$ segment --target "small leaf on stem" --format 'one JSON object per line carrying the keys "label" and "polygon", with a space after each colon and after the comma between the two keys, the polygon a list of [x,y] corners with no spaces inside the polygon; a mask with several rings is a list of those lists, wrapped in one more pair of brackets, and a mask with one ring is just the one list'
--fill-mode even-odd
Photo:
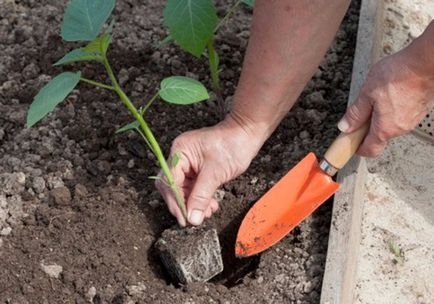
{"label": "small leaf on stem", "polygon": [[241,2],[252,8],[253,8],[255,4],[255,0],[241,0]]}
{"label": "small leaf on stem", "polygon": [[175,168],[179,161],[181,157],[181,156],[179,152],[174,152],[176,153],[172,156],[171,161],[171,167],[174,168]]}
{"label": "small leaf on stem", "polygon": [[69,4],[65,12],[61,29],[61,36],[66,41],[91,41],[95,39],[101,31],[102,27],[107,20],[114,9],[116,0],[72,0]]}
{"label": "small leaf on stem", "polygon": [[27,127],[31,127],[45,116],[55,108],[55,106],[65,99],[67,95],[71,92],[80,81],[81,73],[64,72],[54,78],[42,88],[39,92],[34,98],[32,104],[31,104],[27,114]]}
{"label": "small leaf on stem", "polygon": [[94,40],[90,42],[87,46],[83,48],[83,51],[89,53],[95,53],[103,55],[105,55],[107,52],[108,47],[111,41],[111,35],[108,33],[104,33],[104,34],[98,37]]}
{"label": "small leaf on stem", "polygon": [[157,43],[156,47],[159,48],[160,48],[172,42],[173,40],[172,36],[170,35],[167,36],[158,43]]}
{"label": "small leaf on stem", "polygon": [[115,132],[115,134],[117,134],[125,132],[129,130],[136,129],[140,127],[140,125],[139,121],[136,120],[122,127]]}
{"label": "small leaf on stem", "polygon": [[202,101],[208,99],[209,97],[208,93],[205,87],[198,81],[188,77],[180,76],[173,76],[164,79],[161,83],[161,87],[159,93],[160,97],[167,102],[175,104],[184,105],[190,104]]}
{"label": "small leaf on stem", "polygon": [[86,52],[81,48],[79,49],[75,49],[66,54],[66,55],[54,64],[54,66],[73,63],[73,62],[86,61],[97,60],[101,60],[101,57],[96,53]]}

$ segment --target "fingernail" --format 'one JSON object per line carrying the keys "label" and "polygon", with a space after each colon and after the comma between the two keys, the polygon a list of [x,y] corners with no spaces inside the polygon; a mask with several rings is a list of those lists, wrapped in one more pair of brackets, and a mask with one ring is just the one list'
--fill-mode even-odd
{"label": "fingernail", "polygon": [[345,117],[343,118],[339,121],[339,122],[337,126],[340,131],[343,132],[347,132],[349,130],[350,126],[348,121],[347,121]]}
{"label": "fingernail", "polygon": [[193,225],[200,225],[202,222],[204,218],[204,215],[203,211],[197,209],[193,209],[189,216],[189,222]]}

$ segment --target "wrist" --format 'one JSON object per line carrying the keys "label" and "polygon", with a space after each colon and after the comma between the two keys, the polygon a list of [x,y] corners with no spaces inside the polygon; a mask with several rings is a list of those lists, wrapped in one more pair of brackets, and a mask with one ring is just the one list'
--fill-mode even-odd
{"label": "wrist", "polygon": [[232,129],[235,129],[244,134],[247,139],[252,141],[261,147],[271,134],[273,130],[269,130],[270,126],[264,123],[259,123],[242,114],[235,110],[231,110],[222,122],[225,125]]}
{"label": "wrist", "polygon": [[432,49],[434,46],[434,23],[431,23],[422,35],[415,39],[412,43],[397,54],[403,56],[405,61],[408,68],[422,80],[428,84],[434,84],[434,59],[432,56]]}
{"label": "wrist", "polygon": [[244,117],[238,115],[232,112],[230,112],[216,127],[222,132],[222,136],[227,139],[227,143],[228,142],[236,141],[238,146],[251,151],[252,153],[252,158],[256,155],[266,140],[268,139],[267,132]]}

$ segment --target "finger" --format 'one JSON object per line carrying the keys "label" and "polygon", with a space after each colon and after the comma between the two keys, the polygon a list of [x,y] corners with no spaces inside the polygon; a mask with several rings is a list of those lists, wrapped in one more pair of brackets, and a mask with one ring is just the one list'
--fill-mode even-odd
{"label": "finger", "polygon": [[384,150],[387,144],[387,141],[383,140],[382,140],[374,133],[370,132],[366,137],[357,152],[358,155],[366,157],[376,157],[380,155]]}
{"label": "finger", "polygon": [[356,130],[362,126],[370,117],[373,109],[372,104],[367,98],[360,97],[352,104],[350,106],[347,110],[343,118],[338,122],[338,127],[340,131],[346,133],[350,133]]}
{"label": "finger", "polygon": [[205,212],[205,216],[206,218],[210,218],[218,209],[219,207],[218,203],[215,199],[211,199],[210,204],[209,203],[208,207]]}
{"label": "finger", "polygon": [[209,205],[205,212],[204,213],[205,218],[209,218],[211,217],[213,212],[212,213],[212,209],[210,205]]}
{"label": "finger", "polygon": [[212,213],[215,213],[219,208],[219,203],[214,199],[212,199],[210,203],[210,207],[212,211]]}
{"label": "finger", "polygon": [[219,181],[215,178],[214,170],[210,168],[204,168],[199,174],[196,180],[196,182],[188,199],[187,205],[188,213],[188,221],[193,225],[199,225],[202,223],[205,216],[205,212],[212,202],[214,193],[220,185]]}
{"label": "finger", "polygon": [[177,220],[180,226],[184,227],[186,226],[186,222],[185,218],[177,204],[175,197],[173,193],[169,187],[162,182],[157,180],[156,185],[156,186],[159,191],[163,197],[167,205],[169,211]]}

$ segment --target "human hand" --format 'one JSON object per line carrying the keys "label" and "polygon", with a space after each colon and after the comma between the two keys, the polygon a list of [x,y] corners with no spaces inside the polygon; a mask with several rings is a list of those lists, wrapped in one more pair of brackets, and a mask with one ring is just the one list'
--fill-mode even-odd
{"label": "human hand", "polygon": [[[258,134],[253,134],[238,121],[229,115],[224,121],[212,127],[186,132],[177,137],[174,141],[171,150],[171,155],[179,153],[180,159],[177,165],[171,169],[175,181],[186,201],[188,218],[188,222],[193,225],[200,225],[205,218],[209,218],[218,208],[218,203],[213,196],[218,187],[243,173],[248,167],[262,145],[265,139]],[[166,201],[169,210],[177,219],[181,227],[186,225],[185,219],[176,203],[173,193],[166,183],[156,180],[156,186]]]}
{"label": "human hand", "polygon": [[357,99],[347,110],[345,115],[338,124],[338,128],[343,132],[350,133],[357,129],[370,119],[370,127],[367,135],[358,150],[357,154],[370,157],[375,157],[382,153],[387,143],[391,138],[399,136],[412,130],[423,118],[434,105],[434,75],[426,75],[417,63],[418,58],[412,54],[411,49],[407,48],[393,55],[387,57],[374,65],[370,71]]}

